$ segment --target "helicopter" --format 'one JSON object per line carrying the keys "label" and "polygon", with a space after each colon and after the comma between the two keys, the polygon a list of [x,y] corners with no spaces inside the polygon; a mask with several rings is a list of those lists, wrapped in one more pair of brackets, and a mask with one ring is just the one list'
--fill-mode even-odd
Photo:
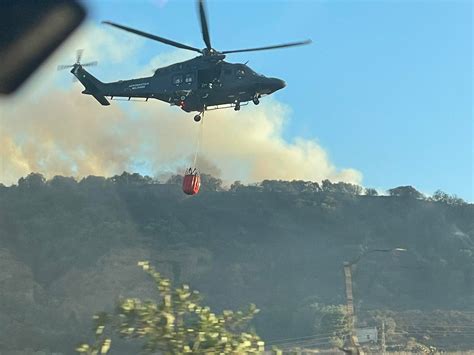
{"label": "helicopter", "polygon": [[186,112],[199,112],[194,117],[195,122],[199,122],[203,116],[205,111],[224,108],[233,108],[238,112],[242,105],[246,105],[251,101],[257,106],[261,98],[285,87],[286,83],[282,80],[258,74],[245,64],[237,63],[231,63],[224,61],[227,54],[275,49],[310,44],[311,40],[262,47],[222,51],[218,51],[212,47],[204,4],[204,0],[197,1],[202,37],[206,48],[200,49],[109,21],[103,21],[102,23],[146,38],[179,48],[196,52],[200,55],[192,59],[156,69],[153,76],[107,83],[102,82],[83,68],[96,65],[96,62],[81,64],[82,51],[78,51],[75,64],[58,66],[58,70],[71,68],[71,72],[83,85],[85,89],[82,94],[91,95],[101,104],[105,106],[111,105],[106,96],[111,100],[119,98],[127,100],[142,98],[146,101],[150,99],[157,99],[179,107]]}

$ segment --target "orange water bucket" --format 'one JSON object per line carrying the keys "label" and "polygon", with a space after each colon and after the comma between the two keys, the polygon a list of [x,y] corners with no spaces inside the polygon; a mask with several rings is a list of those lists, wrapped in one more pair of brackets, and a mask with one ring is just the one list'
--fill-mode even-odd
{"label": "orange water bucket", "polygon": [[194,195],[198,193],[200,188],[201,183],[200,176],[197,170],[198,169],[194,169],[190,168],[188,170],[187,168],[185,175],[183,179],[182,188],[184,193],[188,195]]}

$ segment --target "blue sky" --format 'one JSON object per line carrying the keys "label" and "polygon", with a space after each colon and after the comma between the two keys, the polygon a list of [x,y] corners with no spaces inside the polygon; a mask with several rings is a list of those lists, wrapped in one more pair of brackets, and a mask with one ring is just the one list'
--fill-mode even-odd
{"label": "blue sky", "polygon": [[[472,3],[468,1],[228,1],[207,1],[212,47],[222,50],[259,46],[310,38],[314,42],[311,46],[271,51],[229,55],[227,60],[233,62],[249,61],[249,65],[259,73],[284,79],[288,86],[274,95],[276,99],[291,108],[291,117],[284,127],[284,138],[290,142],[296,137],[316,139],[325,149],[336,166],[352,166],[363,173],[363,185],[384,189],[402,185],[413,185],[423,192],[432,193],[438,188],[473,202],[472,45]],[[105,1],[85,1],[93,22],[110,20],[202,48],[203,46],[194,2],[182,0]],[[135,64],[147,64],[156,54],[167,53],[175,49],[153,41],[144,41],[138,52]],[[112,68],[119,80],[131,72],[115,62]],[[123,36],[129,40],[133,36],[124,32]]]}

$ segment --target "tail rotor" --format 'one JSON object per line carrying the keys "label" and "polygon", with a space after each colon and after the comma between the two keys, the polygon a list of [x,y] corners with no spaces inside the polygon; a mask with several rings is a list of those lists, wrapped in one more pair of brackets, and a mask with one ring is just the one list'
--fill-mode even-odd
{"label": "tail rotor", "polygon": [[91,66],[95,66],[99,63],[96,61],[94,61],[86,63],[81,63],[82,56],[84,51],[83,49],[78,49],[76,52],[76,61],[74,64],[70,65],[58,65],[57,70],[62,70],[66,69],[73,68],[76,66],[86,67]]}

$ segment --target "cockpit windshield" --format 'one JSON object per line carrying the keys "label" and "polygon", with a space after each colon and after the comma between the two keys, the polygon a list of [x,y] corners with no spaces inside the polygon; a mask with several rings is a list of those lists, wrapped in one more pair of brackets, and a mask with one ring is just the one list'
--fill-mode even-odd
{"label": "cockpit windshield", "polygon": [[246,69],[245,70],[249,75],[258,76],[262,76],[263,78],[263,75],[256,72],[249,67],[245,65],[242,67]]}

